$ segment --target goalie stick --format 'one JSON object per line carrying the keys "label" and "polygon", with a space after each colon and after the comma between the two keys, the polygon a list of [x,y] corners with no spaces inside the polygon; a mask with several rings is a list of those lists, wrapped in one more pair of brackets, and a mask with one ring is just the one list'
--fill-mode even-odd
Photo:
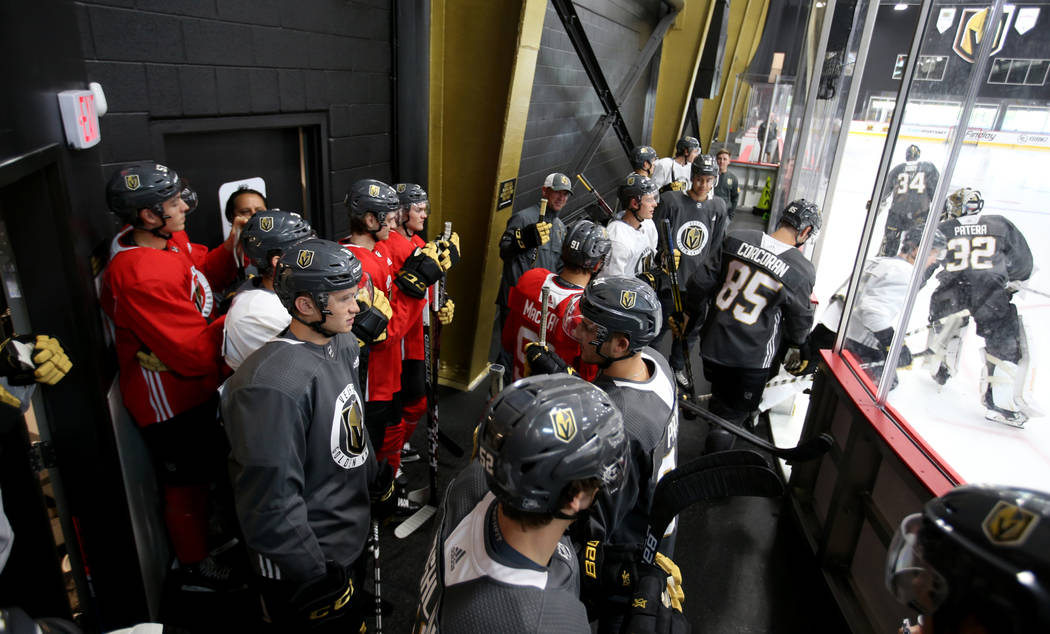
{"label": "goalie stick", "polygon": [[828,451],[834,443],[834,439],[830,434],[822,433],[794,447],[778,447],[699,406],[686,401],[679,401],[679,406],[711,422],[779,458],[783,458],[789,462],[805,461],[819,457]]}
{"label": "goalie stick", "polygon": [[729,450],[705,455],[682,465],[664,475],[659,481],[654,493],[642,556],[644,563],[652,564],[661,539],[671,521],[686,508],[697,502],[736,496],[777,497],[783,493],[784,487],[781,478],[766,462],[763,456],[752,450]]}
{"label": "goalie stick", "polygon": [[[438,502],[437,470],[438,464],[438,448],[440,433],[437,382],[439,368],[441,324],[436,315],[446,300],[446,282],[443,278],[434,288],[433,302],[429,317],[424,323],[424,355],[427,413],[428,472],[429,478],[428,487],[422,491],[414,491],[409,494],[409,498],[427,496],[426,504],[395,528],[395,537],[404,538],[416,531],[435,515]],[[449,240],[452,232],[452,222],[445,222],[441,240]]]}

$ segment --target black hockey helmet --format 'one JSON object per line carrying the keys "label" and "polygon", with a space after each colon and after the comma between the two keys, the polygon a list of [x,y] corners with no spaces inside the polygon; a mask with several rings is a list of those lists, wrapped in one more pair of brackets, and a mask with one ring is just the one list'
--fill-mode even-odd
{"label": "black hockey helmet", "polygon": [[237,199],[243,195],[257,195],[263,202],[264,206],[268,207],[267,199],[263,193],[255,189],[245,186],[241,186],[230,195],[226,202],[224,210],[224,215],[229,223],[233,223],[234,219],[234,214],[237,208],[236,203]]}
{"label": "black hockey helmet", "polygon": [[569,226],[563,241],[561,256],[562,262],[595,273],[600,270],[611,249],[612,244],[605,227],[586,219],[580,219]]}
{"label": "black hockey helmet", "polygon": [[914,144],[910,144],[906,149],[905,157],[907,162],[916,161],[920,158],[921,154],[920,148]]}
{"label": "black hockey helmet", "polygon": [[658,188],[653,180],[648,177],[634,173],[629,173],[624,179],[619,187],[618,196],[622,207],[626,209],[632,199],[641,197],[648,194],[657,192]]}
{"label": "black hockey helmet", "polygon": [[268,210],[258,213],[249,220],[242,231],[241,238],[246,255],[262,274],[269,272],[271,267],[270,260],[275,255],[281,255],[285,249],[305,239],[313,236],[314,232],[308,222],[297,213],[288,211]]}
{"label": "black hockey helmet", "polygon": [[808,227],[812,227],[810,237],[814,237],[821,227],[822,221],[819,207],[814,203],[801,198],[791,202],[786,206],[781,214],[778,225],[785,223],[795,228],[799,235]]}
{"label": "black hockey helmet", "polygon": [[480,422],[478,433],[479,456],[490,488],[502,504],[524,512],[560,514],[559,498],[563,490],[574,481],[597,478],[608,493],[615,493],[623,483],[627,446],[621,413],[602,390],[578,377],[559,374],[530,376],[507,387],[489,402]]}
{"label": "black hockey helmet", "polygon": [[428,202],[428,197],[426,192],[420,185],[412,183],[399,183],[394,186],[401,205],[405,208],[412,204],[424,203]]}
{"label": "black hockey helmet", "polygon": [[984,485],[968,485],[959,487],[925,504],[923,511],[906,517],[894,537],[887,555],[885,570],[886,586],[898,600],[926,614],[934,614],[937,631],[953,631],[961,620],[974,617],[991,632],[1050,632],[1050,494],[1027,489]]}
{"label": "black hockey helmet", "polygon": [[951,194],[946,198],[944,211],[941,220],[947,220],[957,218],[963,216],[979,214],[983,210],[984,204],[984,200],[981,194],[978,190],[963,187],[957,190]]}
{"label": "black hockey helmet", "polygon": [[[359,286],[363,275],[362,265],[350,252],[337,243],[322,239],[312,238],[303,241],[284,251],[277,265],[274,280],[274,289],[281,302],[294,317],[298,318],[294,306],[295,298],[307,293],[324,316],[328,314],[328,299],[329,293]],[[307,323],[316,330],[320,325]],[[323,334],[332,335],[318,330]]]}
{"label": "black hockey helmet", "polygon": [[676,156],[688,156],[689,153],[694,150],[701,150],[701,144],[697,138],[690,136],[684,136],[678,140],[676,144]]}
{"label": "black hockey helmet", "polygon": [[346,202],[351,219],[357,218],[362,221],[367,213],[373,213],[381,227],[385,221],[387,214],[396,213],[400,210],[402,204],[394,188],[380,181],[373,179],[363,179],[354,183],[347,197]]}
{"label": "black hockey helmet", "polygon": [[663,323],[661,302],[650,285],[634,277],[614,277],[595,279],[586,287],[579,300],[579,314],[596,325],[595,337],[589,343],[598,348],[613,334],[620,333],[628,337],[632,354],[653,341],[659,333]]}
{"label": "black hockey helmet", "polygon": [[[923,231],[922,227],[918,227],[904,233],[901,239],[900,253],[909,253],[917,248],[921,243]],[[942,252],[946,250],[947,240],[943,232],[939,230],[935,230],[930,250]]]}
{"label": "black hockey helmet", "polygon": [[708,175],[713,176],[717,179],[720,173],[717,163],[714,157],[708,154],[704,154],[698,156],[692,163],[691,173],[693,178]]}
{"label": "black hockey helmet", "polygon": [[646,145],[642,145],[633,147],[630,153],[629,158],[632,169],[636,170],[643,169],[646,162],[653,164],[658,160],[658,155],[654,148]]}
{"label": "black hockey helmet", "polygon": [[139,224],[138,210],[149,209],[163,219],[163,203],[178,194],[189,207],[186,214],[190,213],[197,207],[197,195],[176,172],[161,164],[151,161],[141,161],[123,166],[110,177],[106,190],[107,203],[111,211],[126,223],[134,225]]}

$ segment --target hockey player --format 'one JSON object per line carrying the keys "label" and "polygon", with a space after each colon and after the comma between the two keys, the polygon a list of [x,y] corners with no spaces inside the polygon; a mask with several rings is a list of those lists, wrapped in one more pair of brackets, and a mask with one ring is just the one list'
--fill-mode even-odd
{"label": "hockey player", "polygon": [[928,345],[934,356],[935,381],[943,386],[956,370],[967,317],[951,316],[965,308],[974,319],[977,334],[985,339],[982,399],[988,420],[1022,427],[1028,418],[1022,394],[1030,360],[1026,354],[1027,344],[1022,321],[1011,297],[1031,275],[1033,268],[1032,253],[1023,235],[1006,217],[995,214],[981,214],[985,202],[977,190],[961,188],[949,196],[939,230],[948,239],[943,271],[937,276],[939,282],[930,299],[930,319],[933,324]]}
{"label": "hockey player", "polygon": [[[396,470],[400,463],[400,450],[405,437],[400,408],[395,398],[401,387],[401,347],[403,339],[424,308],[427,288],[442,278],[448,263],[442,264],[436,243],[428,243],[425,248],[418,248],[398,267],[394,265],[387,241],[397,221],[401,203],[394,188],[379,181],[368,179],[355,182],[348,197],[348,207],[351,235],[341,242],[360,262],[377,287],[387,295],[392,311],[386,339],[370,346],[367,359],[368,370],[364,388],[366,420],[375,443],[379,462],[388,461]],[[400,490],[398,497],[402,513],[415,511]]]}
{"label": "hockey player", "polygon": [[598,277],[615,276],[633,276],[651,268],[658,244],[656,227],[652,219],[657,203],[657,189],[652,180],[645,176],[634,173],[626,176],[619,188],[619,197],[620,205],[624,212],[621,219],[610,222],[607,228],[612,245],[605,265]]}
{"label": "hockey player", "polygon": [[1014,634],[1050,631],[1050,495],[1029,489],[966,484],[926,503],[922,511],[905,517],[893,538],[884,563],[886,587],[897,600],[924,615],[923,626],[910,628],[912,633],[961,634],[981,633]]}
{"label": "hockey player", "polygon": [[633,147],[629,158],[633,172],[636,174],[652,178],[658,156],[656,152],[652,147],[645,145]]}
{"label": "hockey player", "polygon": [[533,376],[512,384],[488,404],[477,432],[478,461],[473,462],[451,482],[438,516],[437,529],[420,584],[420,602],[414,631],[453,634],[462,632],[585,633],[590,631],[580,592],[579,562],[565,531],[578,516],[589,508],[600,489],[614,496],[622,485],[626,443],[621,415],[604,392],[575,376]]}
{"label": "hockey player", "polygon": [[[222,475],[222,465],[228,446],[216,419],[217,391],[225,372],[221,355],[223,320],[209,321],[215,303],[211,288],[224,288],[235,276],[234,251],[235,231],[219,250],[190,243],[184,229],[187,215],[196,207],[196,194],[173,170],[151,161],[124,165],[113,174],[107,185],[108,207],[127,224],[112,241],[110,261],[103,277],[100,302],[115,327],[115,341],[123,400],[151,452],[164,493],[164,516],[187,589],[226,587],[229,570],[219,566],[208,556],[206,507],[209,484]],[[247,220],[236,218],[237,229]]]}
{"label": "hockey player", "polygon": [[716,160],[719,170],[718,182],[713,193],[726,202],[728,218],[732,220],[739,200],[740,192],[739,184],[737,178],[733,173],[728,171],[731,154],[727,149],[723,148],[716,154]]}
{"label": "hockey player", "polygon": [[[709,259],[717,257],[728,226],[728,216],[725,202],[713,195],[719,174],[717,164],[711,155],[701,155],[693,162],[691,187],[683,192],[669,191],[662,194],[654,216],[654,221],[658,231],[663,231],[663,220],[668,219],[671,225],[673,242],[671,248],[675,250],[679,279],[684,281],[701,268]],[[686,389],[692,382],[694,377],[686,377],[684,357],[682,348],[677,340],[672,343],[670,362],[679,385]],[[689,337],[690,349],[697,339],[694,331]],[[670,311],[665,311],[665,317],[669,316]]]}
{"label": "hockey player", "polygon": [[[852,316],[848,325],[844,347],[858,359],[875,382],[882,376],[885,360],[894,335],[894,329],[905,301],[912,272],[920,245],[922,229],[915,229],[904,235],[899,255],[892,258],[877,258],[867,263],[859,283],[859,289]],[[925,270],[934,265],[944,255],[945,237],[938,232],[934,237],[928,257],[922,266]],[[898,367],[911,366],[912,356],[907,344],[903,344],[897,363]]]}
{"label": "hockey player", "polygon": [[[547,348],[569,363],[587,379],[594,378],[597,369],[592,365],[582,364],[579,360],[580,349],[578,344],[562,327],[562,322],[574,297],[579,295],[597,272],[601,270],[612,245],[605,228],[586,219],[576,221],[570,228],[561,252],[562,270],[559,275],[543,268],[535,268],[525,273],[510,291],[508,318],[502,329],[504,350],[513,357],[513,377],[516,381],[530,373],[530,363],[543,363],[546,358],[539,343],[541,327],[541,294],[544,287],[549,288],[547,334]],[[533,369],[538,373],[547,373],[552,369],[545,365]]]}
{"label": "hockey player", "polygon": [[887,176],[886,186],[889,190],[882,199],[893,198],[888,214],[881,254],[886,257],[892,257],[897,254],[901,235],[916,228],[921,228],[926,219],[939,178],[939,172],[933,163],[919,160],[921,153],[919,147],[913,144],[906,149],[906,162],[893,167]]}
{"label": "hockey player", "polygon": [[[292,317],[289,328],[248,358],[223,388],[222,413],[230,443],[229,470],[238,515],[267,616],[282,632],[317,631],[331,632],[361,629],[370,604],[362,603],[363,555],[372,520],[390,515],[393,497],[392,469],[378,467],[365,420],[363,397],[358,380],[359,346],[351,330],[359,310],[358,291],[363,275],[361,264],[340,245],[326,240],[308,239],[287,250],[279,260],[274,280],[275,292]],[[376,500],[374,512],[370,511],[370,500]]]}
{"label": "hockey player", "polygon": [[659,159],[654,166],[653,172],[651,177],[660,192],[672,191],[684,191],[689,188],[691,180],[691,165],[700,154],[701,148],[699,141],[695,137],[683,136],[676,144],[675,156]]}
{"label": "hockey player", "polygon": [[[797,248],[813,237],[821,227],[821,216],[816,204],[798,199],[785,207],[772,236],[754,229],[730,232],[724,241],[720,259],[713,258],[690,278],[687,285],[688,306],[701,308],[694,319],[703,321],[701,351],[705,377],[711,384],[712,396],[709,407],[712,412],[739,425],[744,423],[759,406],[766,381],[777,371],[773,366],[782,344],[796,348],[804,342],[813,322],[813,308],[810,298],[815,280],[815,269]],[[732,435],[719,429],[710,431],[708,450],[727,448],[732,445]]]}

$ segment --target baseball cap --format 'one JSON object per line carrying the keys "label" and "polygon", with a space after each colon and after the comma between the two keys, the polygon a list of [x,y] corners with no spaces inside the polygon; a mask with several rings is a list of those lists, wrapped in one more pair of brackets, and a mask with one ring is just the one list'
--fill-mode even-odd
{"label": "baseball cap", "polygon": [[565,174],[559,173],[551,173],[546,178],[542,187],[548,188],[554,191],[568,191],[571,195],[572,191],[572,184],[570,179]]}

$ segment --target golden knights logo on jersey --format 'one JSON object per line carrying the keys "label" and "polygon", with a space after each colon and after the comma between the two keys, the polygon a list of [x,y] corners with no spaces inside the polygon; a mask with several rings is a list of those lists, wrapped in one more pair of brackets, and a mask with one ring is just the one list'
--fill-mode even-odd
{"label": "golden knights logo on jersey", "polygon": [[708,242],[709,236],[708,228],[701,222],[696,220],[692,220],[683,224],[678,230],[676,238],[679,248],[683,255],[690,256],[694,256],[699,255]]}
{"label": "golden knights logo on jersey", "polygon": [[301,249],[298,254],[297,259],[297,263],[300,267],[304,269],[308,268],[312,263],[314,255],[314,251],[305,249]]}
{"label": "golden knights logo on jersey", "polygon": [[260,218],[259,225],[260,231],[268,232],[272,230],[273,226],[273,216],[264,216]]}
{"label": "golden knights logo on jersey", "polygon": [[577,433],[577,426],[573,411],[569,408],[560,408],[550,412],[550,416],[555,436],[560,440],[566,443],[570,443]]}
{"label": "golden knights logo on jersey", "polygon": [[344,469],[356,468],[365,463],[369,455],[366,433],[363,423],[363,405],[354,385],[350,382],[337,397],[335,405],[331,431],[330,449],[333,460]]}
{"label": "golden knights logo on jersey", "polygon": [[1000,500],[989,513],[982,524],[982,529],[990,541],[999,545],[1018,545],[1022,544],[1039,521],[1039,517],[1035,513]]}

